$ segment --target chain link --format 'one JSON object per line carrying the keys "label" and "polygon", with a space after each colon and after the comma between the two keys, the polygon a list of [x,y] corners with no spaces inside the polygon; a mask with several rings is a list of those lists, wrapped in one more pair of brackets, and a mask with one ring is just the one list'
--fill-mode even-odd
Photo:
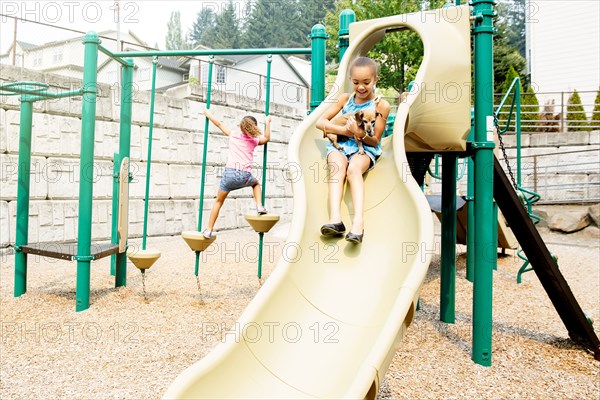
{"label": "chain link", "polygon": [[[508,158],[503,140],[501,134],[498,134],[499,143],[508,172],[514,188],[517,192],[519,191],[517,183],[515,178],[509,161]],[[497,130],[498,130],[498,120],[496,115],[494,115],[494,124]]]}

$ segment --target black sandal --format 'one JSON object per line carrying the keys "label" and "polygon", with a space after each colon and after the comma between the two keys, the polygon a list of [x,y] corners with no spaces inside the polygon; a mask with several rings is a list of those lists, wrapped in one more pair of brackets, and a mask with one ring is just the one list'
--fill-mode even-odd
{"label": "black sandal", "polygon": [[364,234],[364,230],[363,233],[359,234],[357,234],[350,232],[346,235],[345,240],[354,244],[361,244],[363,239]]}
{"label": "black sandal", "polygon": [[342,221],[341,223],[331,224],[326,224],[321,227],[320,231],[323,236],[339,236],[344,234],[346,230],[345,226]]}

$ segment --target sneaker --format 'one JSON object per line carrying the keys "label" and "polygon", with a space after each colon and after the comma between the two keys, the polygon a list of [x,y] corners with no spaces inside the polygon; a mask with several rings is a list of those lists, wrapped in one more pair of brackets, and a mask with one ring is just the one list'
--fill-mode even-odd
{"label": "sneaker", "polygon": [[267,211],[264,206],[257,206],[257,212],[260,216],[261,215],[267,214]]}
{"label": "sneaker", "polygon": [[213,237],[213,231],[209,230],[210,229],[205,229],[202,233],[205,239],[211,239],[209,238]]}

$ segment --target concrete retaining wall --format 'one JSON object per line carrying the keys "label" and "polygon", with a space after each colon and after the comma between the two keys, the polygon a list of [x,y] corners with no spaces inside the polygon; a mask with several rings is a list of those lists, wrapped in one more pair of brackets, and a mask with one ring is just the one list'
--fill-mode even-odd
{"label": "concrete retaining wall", "polygon": [[[81,111],[81,98],[42,101],[34,103],[29,232],[29,242],[75,241],[77,237]],[[182,230],[196,230],[198,215],[204,127],[203,102],[169,97],[158,94],[155,103],[148,230],[150,236],[178,235]],[[111,231],[113,154],[118,151],[119,133],[119,93],[105,85],[99,85],[95,142],[93,229],[93,240],[109,240]],[[0,96],[0,247],[11,246],[15,240],[20,105],[17,96]],[[292,207],[291,183],[284,178],[287,165],[287,144],[293,131],[303,118],[290,107],[271,104],[272,140],[268,145],[267,194],[266,205],[269,211],[280,214],[283,219],[289,218]],[[130,188],[130,237],[139,237],[142,232],[149,122],[149,92],[137,92],[134,96],[131,142],[131,171],[133,178]],[[207,166],[203,220],[206,225],[227,156],[227,138],[211,126],[208,145]],[[234,127],[245,114],[255,115],[262,127],[264,102],[240,98],[232,93],[214,97],[212,112],[227,125]],[[230,229],[248,225],[242,214],[255,209],[250,188],[231,193],[222,210],[217,225],[217,229]],[[68,91],[80,87],[80,80],[2,65],[2,83],[18,81],[45,81]],[[256,168],[252,172],[260,179],[263,151],[259,147],[255,153]]]}

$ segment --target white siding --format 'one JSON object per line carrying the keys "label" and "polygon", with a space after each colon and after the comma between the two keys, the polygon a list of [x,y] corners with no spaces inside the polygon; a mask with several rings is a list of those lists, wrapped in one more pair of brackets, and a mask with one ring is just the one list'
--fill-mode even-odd
{"label": "white siding", "polygon": [[[581,0],[563,1],[535,0],[528,3],[527,14],[528,32],[529,36],[531,77],[536,92],[566,92],[564,99],[575,89],[579,92],[592,91],[581,95],[583,104],[591,104],[600,85],[600,0]],[[540,104],[551,96],[540,96]],[[558,104],[560,100],[560,93],[553,96]],[[591,113],[591,105],[585,108]]]}

